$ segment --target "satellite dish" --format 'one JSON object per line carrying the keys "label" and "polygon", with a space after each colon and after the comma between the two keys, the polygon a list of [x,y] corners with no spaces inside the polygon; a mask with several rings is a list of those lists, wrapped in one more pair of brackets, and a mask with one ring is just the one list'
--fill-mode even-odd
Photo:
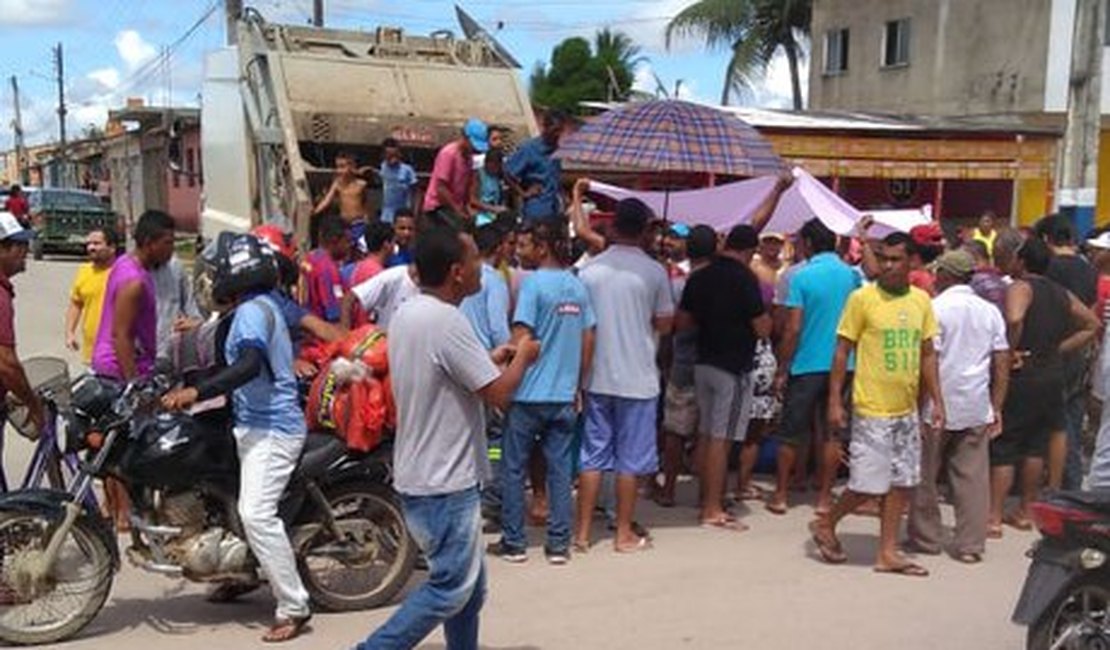
{"label": "satellite dish", "polygon": [[476,40],[486,43],[505,64],[513,68],[521,68],[520,63],[473,18],[459,6],[455,4],[456,15],[462,30],[468,39]]}

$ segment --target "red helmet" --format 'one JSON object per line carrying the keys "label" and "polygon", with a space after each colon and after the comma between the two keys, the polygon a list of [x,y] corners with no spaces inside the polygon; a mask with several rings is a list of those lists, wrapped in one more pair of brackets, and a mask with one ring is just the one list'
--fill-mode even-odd
{"label": "red helmet", "polygon": [[269,244],[274,252],[291,260],[295,258],[295,247],[292,235],[283,231],[280,227],[274,224],[264,224],[254,228],[251,232],[252,235]]}

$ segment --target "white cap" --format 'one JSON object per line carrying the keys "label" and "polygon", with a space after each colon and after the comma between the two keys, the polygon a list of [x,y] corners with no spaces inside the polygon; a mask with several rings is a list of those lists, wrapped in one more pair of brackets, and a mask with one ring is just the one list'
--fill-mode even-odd
{"label": "white cap", "polygon": [[34,238],[36,234],[34,230],[25,228],[13,214],[9,212],[0,212],[0,240],[10,240],[28,242]]}
{"label": "white cap", "polygon": [[1087,240],[1087,245],[1091,247],[1106,250],[1110,250],[1110,231],[1106,231],[1095,237]]}

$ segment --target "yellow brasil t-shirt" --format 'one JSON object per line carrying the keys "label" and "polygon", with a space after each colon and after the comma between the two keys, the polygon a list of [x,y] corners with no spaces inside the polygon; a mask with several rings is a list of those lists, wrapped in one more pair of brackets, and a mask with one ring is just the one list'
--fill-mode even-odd
{"label": "yellow brasil t-shirt", "polygon": [[105,291],[110,268],[98,269],[90,262],[85,262],[78,268],[71,291],[71,300],[82,308],[83,314],[81,354],[85,364],[90,364],[92,351],[99,328]]}
{"label": "yellow brasil t-shirt", "polygon": [[920,380],[920,355],[922,343],[935,338],[938,330],[929,296],[919,289],[911,287],[908,293],[899,296],[883,291],[876,282],[854,292],[848,299],[837,331],[838,335],[856,343],[856,364],[852,396],[854,412],[867,417],[894,417],[907,415],[917,411]]}

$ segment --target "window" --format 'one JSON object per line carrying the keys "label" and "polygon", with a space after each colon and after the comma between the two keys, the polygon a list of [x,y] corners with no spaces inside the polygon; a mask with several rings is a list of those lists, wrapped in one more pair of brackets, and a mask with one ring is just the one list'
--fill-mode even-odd
{"label": "window", "polygon": [[910,40],[910,18],[886,22],[884,36],[884,46],[883,67],[905,66],[909,64]]}
{"label": "window", "polygon": [[849,29],[837,29],[827,31],[825,42],[825,74],[836,74],[848,71],[849,35]]}
{"label": "window", "polygon": [[189,147],[186,151],[186,172],[188,180],[188,187],[196,187],[195,158],[195,150]]}

